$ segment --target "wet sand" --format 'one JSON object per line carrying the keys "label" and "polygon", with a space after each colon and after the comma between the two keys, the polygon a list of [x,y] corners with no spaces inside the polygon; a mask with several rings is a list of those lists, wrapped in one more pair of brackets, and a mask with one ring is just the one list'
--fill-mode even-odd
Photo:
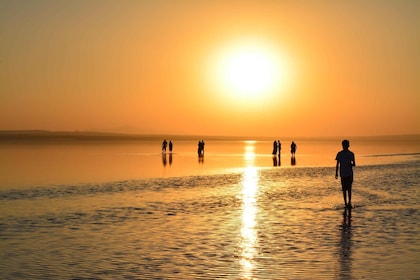
{"label": "wet sand", "polygon": [[[250,167],[237,174],[171,178],[141,181],[128,181],[47,189],[38,194],[25,190],[21,194],[5,193],[11,197],[1,202],[2,211],[0,227],[2,251],[1,255],[0,276],[5,279],[263,279],[414,279],[419,276],[418,195],[416,188],[418,170],[417,166],[379,166],[363,167],[358,171],[360,179],[366,180],[368,184],[358,184],[355,190],[354,207],[351,213],[343,211],[341,194],[329,168],[306,168],[261,170]],[[383,169],[390,174],[393,186],[405,184],[406,188],[397,190],[378,184],[371,186],[372,176]],[[402,172],[404,179],[394,176]]]}

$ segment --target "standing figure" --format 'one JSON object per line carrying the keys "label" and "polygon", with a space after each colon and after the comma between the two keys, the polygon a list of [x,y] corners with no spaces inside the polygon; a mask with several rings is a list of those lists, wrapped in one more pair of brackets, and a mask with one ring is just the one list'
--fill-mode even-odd
{"label": "standing figure", "polygon": [[277,153],[277,142],[276,139],[273,143],[273,148],[272,155],[276,155]]}
{"label": "standing figure", "polygon": [[292,157],[294,157],[296,152],[297,146],[294,141],[292,141],[291,146],[291,153]]}
{"label": "standing figure", "polygon": [[169,152],[172,153],[173,145],[173,144],[170,140],[169,142]]}
{"label": "standing figure", "polygon": [[167,143],[166,139],[165,139],[162,144],[162,153],[166,153]]}
{"label": "standing figure", "polygon": [[[353,166],[356,166],[355,158],[354,153],[349,150],[350,145],[348,140],[343,140],[342,143],[343,150],[337,153],[336,158],[337,164],[336,162],[336,167],[335,178],[338,179],[338,170],[340,171],[341,183],[345,208],[352,208],[351,202],[352,194],[353,172]],[[348,201],[347,199],[348,196]]]}
{"label": "standing figure", "polygon": [[205,144],[204,140],[201,140],[201,155],[204,155],[204,150]]}
{"label": "standing figure", "polygon": [[279,155],[280,157],[281,151],[281,143],[279,139],[278,141],[278,145],[277,143]]}
{"label": "standing figure", "polygon": [[200,155],[200,156],[204,155],[204,148],[205,144],[203,140],[202,140],[198,142],[198,155]]}

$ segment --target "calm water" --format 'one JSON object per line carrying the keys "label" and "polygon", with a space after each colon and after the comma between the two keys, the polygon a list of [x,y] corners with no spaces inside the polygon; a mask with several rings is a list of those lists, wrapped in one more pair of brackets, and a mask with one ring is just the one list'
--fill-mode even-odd
{"label": "calm water", "polygon": [[196,142],[175,142],[173,157],[160,155],[160,143],[152,142],[137,143],[77,144],[0,145],[0,279],[420,279],[419,205],[420,148],[418,142],[410,143],[351,141],[351,149],[356,153],[356,162],[353,204],[355,209],[344,213],[339,181],[334,179],[336,153],[340,148],[340,142],[298,140],[297,161],[292,163],[289,153],[290,142],[284,142],[280,159],[270,156],[272,142],[207,141],[204,160],[196,156]]}

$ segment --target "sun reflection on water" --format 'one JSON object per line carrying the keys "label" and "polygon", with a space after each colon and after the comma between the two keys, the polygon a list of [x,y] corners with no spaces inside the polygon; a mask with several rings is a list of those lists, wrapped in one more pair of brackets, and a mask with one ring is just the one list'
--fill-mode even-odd
{"label": "sun reflection on water", "polygon": [[254,259],[257,253],[256,248],[257,238],[256,225],[257,227],[256,216],[258,210],[256,197],[258,188],[258,171],[254,164],[255,155],[254,150],[254,142],[246,142],[245,151],[244,155],[246,166],[243,173],[242,184],[242,216],[241,239],[241,258],[240,263],[242,271],[242,279],[252,279],[253,272],[255,263]]}

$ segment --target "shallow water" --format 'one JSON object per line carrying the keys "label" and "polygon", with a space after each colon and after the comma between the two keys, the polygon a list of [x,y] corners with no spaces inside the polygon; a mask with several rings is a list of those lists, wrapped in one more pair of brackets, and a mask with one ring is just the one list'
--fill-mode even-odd
{"label": "shallow water", "polygon": [[[174,141],[174,153],[162,155],[159,141],[109,142],[76,142],[17,143],[0,143],[0,189],[21,188],[50,185],[61,185],[120,181],[133,179],[178,177],[183,176],[222,174],[233,172],[239,172],[245,167],[250,165],[263,168],[280,167],[300,167],[335,166],[335,155],[341,148],[340,140],[297,140],[297,154],[293,161],[290,155],[290,141],[282,141],[282,150],[280,158],[271,156],[272,146],[272,141],[206,141],[205,155],[201,158],[197,156],[197,142],[186,141]],[[351,141],[351,149],[355,152],[358,165],[378,164],[399,162],[418,156],[420,149],[420,139],[413,141],[363,141],[359,140]]]}
{"label": "shallow water", "polygon": [[[356,168],[353,198],[354,210],[344,212],[339,181],[334,179],[335,166],[305,166],[301,165],[260,166],[260,160],[272,160],[254,153],[244,154],[238,167],[231,164],[217,173],[188,176],[130,179],[96,183],[28,185],[17,187],[4,187],[0,192],[0,279],[418,279],[420,275],[419,208],[419,191],[420,159],[418,155],[391,156],[377,164],[360,165]],[[212,154],[207,154],[203,167],[212,159]]]}

